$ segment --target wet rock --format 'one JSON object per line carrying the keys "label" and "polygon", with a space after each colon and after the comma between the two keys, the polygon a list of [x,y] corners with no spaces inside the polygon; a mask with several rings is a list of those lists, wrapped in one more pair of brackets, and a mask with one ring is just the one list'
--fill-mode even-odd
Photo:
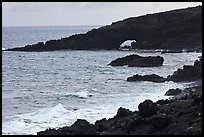
{"label": "wet rock", "polygon": [[151,116],[157,113],[158,109],[157,105],[150,100],[145,100],[144,102],[140,103],[138,107],[140,116],[145,117],[143,118]]}
{"label": "wet rock", "polygon": [[166,96],[177,95],[183,93],[181,92],[183,91],[178,88],[174,89],[169,89],[165,94]]}
{"label": "wet rock", "polygon": [[130,67],[151,67],[160,66],[162,65],[164,60],[163,57],[157,56],[152,56],[144,57],[143,57],[135,54],[131,55],[125,57],[119,58],[113,61],[110,61],[112,62],[107,65],[116,66],[124,66],[126,65]]}
{"label": "wet rock", "polygon": [[145,81],[160,82],[164,82],[165,80],[165,78],[157,75],[156,74],[146,75],[142,75],[144,76],[140,75],[136,74],[137,75],[134,75],[130,77],[127,78],[127,81]]}

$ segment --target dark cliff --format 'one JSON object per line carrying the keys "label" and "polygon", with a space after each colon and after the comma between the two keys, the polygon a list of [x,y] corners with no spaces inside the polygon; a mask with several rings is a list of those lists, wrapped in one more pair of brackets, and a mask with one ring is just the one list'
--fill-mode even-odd
{"label": "dark cliff", "polygon": [[95,50],[99,49],[110,50],[118,49],[120,44],[121,44],[126,40],[134,39],[138,42],[132,44],[133,48],[144,49],[180,49],[195,50],[202,49],[202,6],[200,6],[187,8],[169,11],[159,13],[143,15],[144,16],[134,17],[128,18],[121,21],[115,22],[110,25],[104,26],[97,29],[93,29],[85,34],[77,34],[66,38],[62,38],[58,40],[51,40],[44,43],[40,42],[36,44],[32,45],[28,45],[24,47],[9,49],[7,50],[14,51],[45,51],[64,50],[68,49],[87,50]]}

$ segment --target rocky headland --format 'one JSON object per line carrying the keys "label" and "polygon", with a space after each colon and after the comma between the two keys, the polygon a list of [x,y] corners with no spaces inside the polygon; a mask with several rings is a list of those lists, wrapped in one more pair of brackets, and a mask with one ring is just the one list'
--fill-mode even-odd
{"label": "rocky headland", "polygon": [[91,30],[84,34],[76,34],[69,37],[63,38],[56,40],[51,40],[44,42],[46,43],[41,42],[31,45],[27,45],[24,47],[19,47],[5,50],[8,51],[37,51],[35,52],[44,51],[67,50],[100,50],[98,49],[107,50],[118,50],[120,45],[127,40],[135,40],[137,41],[132,43],[132,49],[166,49],[172,51],[188,50],[193,51],[202,51],[202,6],[198,6],[196,7],[192,7],[163,12],[159,13],[149,14],[137,17],[133,17],[125,19],[120,21],[114,22],[110,25],[108,25],[95,29]]}

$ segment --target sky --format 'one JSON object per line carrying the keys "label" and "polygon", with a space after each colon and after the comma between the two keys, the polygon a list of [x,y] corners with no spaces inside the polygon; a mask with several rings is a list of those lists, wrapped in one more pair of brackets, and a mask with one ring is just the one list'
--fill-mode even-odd
{"label": "sky", "polygon": [[129,17],[135,17],[148,14],[153,13],[161,12],[170,10],[197,6],[202,4],[202,2],[2,2],[2,25],[5,26],[61,26],[92,25],[109,25],[113,22],[119,21]]}

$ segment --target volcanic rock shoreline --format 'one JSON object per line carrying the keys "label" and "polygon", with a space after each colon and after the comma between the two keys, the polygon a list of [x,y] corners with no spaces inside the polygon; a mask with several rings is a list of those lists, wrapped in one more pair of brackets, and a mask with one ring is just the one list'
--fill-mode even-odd
{"label": "volcanic rock shoreline", "polygon": [[[118,110],[116,115],[112,118],[107,119],[105,118],[96,121],[95,124],[92,124],[87,121],[83,119],[78,119],[75,123],[68,127],[68,126],[57,129],[47,129],[44,131],[37,132],[37,135],[202,135],[202,73],[202,55],[200,59],[195,61],[193,67],[197,67],[201,72],[198,73],[201,75],[198,75],[192,79],[191,71],[194,71],[194,69],[187,70],[183,69],[178,70],[180,71],[175,71],[174,75],[169,76],[180,80],[183,80],[182,74],[187,74],[186,72],[190,73],[186,78],[190,78],[189,81],[193,81],[200,80],[201,83],[197,82],[197,85],[183,90],[178,89],[171,89],[167,91],[165,95],[173,95],[172,99],[160,100],[154,102],[150,100],[146,100],[140,103],[138,107],[138,111],[131,111],[125,108],[120,107]],[[161,78],[156,75],[149,76],[142,80],[157,80]]]}
{"label": "volcanic rock shoreline", "polygon": [[83,119],[78,119],[75,123],[68,127],[64,127],[57,129],[46,129],[48,130],[38,132],[37,135],[202,135],[202,85],[198,85],[200,86],[196,86],[186,89],[182,92],[189,92],[189,94],[183,97],[177,99],[177,98],[171,100],[165,99],[167,100],[160,100],[153,102],[150,100],[145,100],[144,102],[140,103],[138,107],[138,111],[131,111],[127,109],[120,107],[118,110],[116,115],[112,118],[108,119],[104,118],[95,122],[95,124],[92,124],[87,121]]}
{"label": "volcanic rock shoreline", "polygon": [[44,42],[46,43],[40,42],[32,45],[28,45],[24,47],[20,47],[4,50],[7,51],[33,51],[37,52],[44,51],[69,50],[117,50],[122,43],[127,40],[135,40],[137,41],[132,43],[132,49],[154,49],[177,50],[183,50],[198,51],[202,50],[202,6],[198,6],[196,7],[192,7],[163,12],[159,13],[149,14],[137,17],[133,17],[112,23],[111,25],[107,25],[99,28],[91,30],[84,34],[76,34],[66,38],[62,38],[57,40],[51,40]]}

